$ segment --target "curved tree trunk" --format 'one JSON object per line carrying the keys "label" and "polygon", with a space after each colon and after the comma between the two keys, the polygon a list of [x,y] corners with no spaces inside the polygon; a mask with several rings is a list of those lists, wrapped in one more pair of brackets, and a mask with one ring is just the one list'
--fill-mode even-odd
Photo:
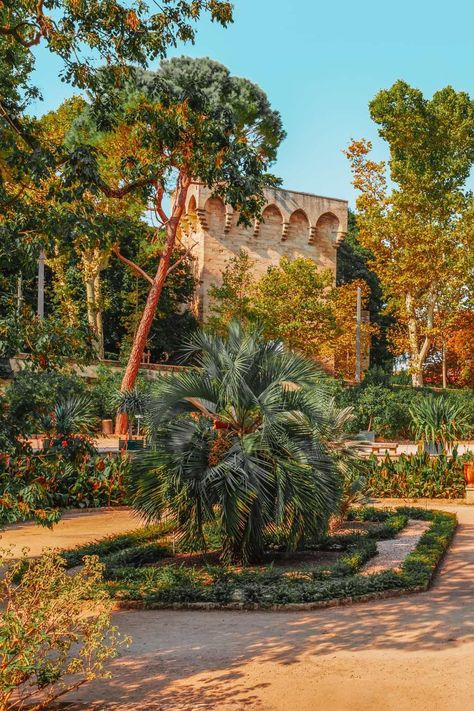
{"label": "curved tree trunk", "polygon": [[[166,237],[165,246],[154,278],[147,299],[137,331],[135,335],[127,366],[121,384],[121,391],[133,389],[139,370],[145,348],[164,284],[169,270],[171,257],[175,246],[177,232],[180,220],[184,211],[187,193],[191,180],[186,176],[180,176],[178,183],[171,216],[166,225]],[[126,434],[128,429],[128,418],[126,413],[119,412],[116,417],[115,434]]]}

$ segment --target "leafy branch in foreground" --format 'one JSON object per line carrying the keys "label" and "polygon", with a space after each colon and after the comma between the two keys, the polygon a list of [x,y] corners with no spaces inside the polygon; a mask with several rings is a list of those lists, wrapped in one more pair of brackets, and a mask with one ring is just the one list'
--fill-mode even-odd
{"label": "leafy branch in foreground", "polygon": [[33,711],[45,708],[54,700],[96,678],[110,678],[104,663],[117,656],[119,647],[129,643],[129,638],[120,638],[117,628],[111,625],[109,598],[101,588],[103,567],[96,557],[85,557],[83,568],[73,575],[67,574],[64,562],[57,554],[50,552],[33,562],[23,558],[7,565],[7,571],[0,583],[0,602],[2,606],[0,621],[0,711],[24,708],[25,704]]}

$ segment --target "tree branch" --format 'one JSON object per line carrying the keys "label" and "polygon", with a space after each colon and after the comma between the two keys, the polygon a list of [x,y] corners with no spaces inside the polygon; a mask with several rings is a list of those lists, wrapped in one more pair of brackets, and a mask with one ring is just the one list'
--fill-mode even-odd
{"label": "tree branch", "polygon": [[144,178],[131,183],[130,183],[120,188],[113,188],[109,186],[104,183],[99,184],[100,189],[106,197],[121,198],[125,196],[129,193],[138,188],[147,186],[153,182],[153,178]]}
{"label": "tree branch", "polygon": [[162,207],[162,201],[164,193],[164,189],[161,185],[157,183],[156,188],[155,213],[157,213],[163,225],[167,223],[169,219]]}
{"label": "tree branch", "polygon": [[166,277],[181,263],[188,257],[194,247],[197,246],[198,242],[194,242],[179,259],[168,268],[166,275]]}
{"label": "tree branch", "polygon": [[141,276],[145,279],[151,284],[153,284],[153,280],[144,270],[131,260],[130,260],[120,253],[118,245],[114,245],[113,250],[114,253],[117,257],[121,261],[128,266],[136,273]]}

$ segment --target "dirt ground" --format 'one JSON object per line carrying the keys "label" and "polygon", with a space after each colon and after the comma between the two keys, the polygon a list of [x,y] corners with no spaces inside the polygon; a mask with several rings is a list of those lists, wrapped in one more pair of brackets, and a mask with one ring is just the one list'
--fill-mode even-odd
{"label": "dirt ground", "polygon": [[311,612],[130,611],[117,613],[114,620],[123,632],[133,637],[133,645],[112,663],[113,679],[95,682],[76,693],[74,708],[133,711],[181,711],[250,709],[257,711],[422,711],[465,711],[474,708],[474,507],[442,505],[438,507],[457,511],[460,523],[456,537],[431,590],[419,595]]}
{"label": "dirt ground", "polygon": [[42,551],[48,548],[57,548],[61,549],[70,548],[97,540],[101,538],[135,529],[141,525],[140,521],[132,511],[125,507],[84,511],[72,511],[64,514],[60,521],[51,529],[29,523],[21,523],[10,526],[5,530],[0,532],[0,548],[10,550],[12,556],[20,555],[23,548],[27,548],[31,556],[40,555]]}

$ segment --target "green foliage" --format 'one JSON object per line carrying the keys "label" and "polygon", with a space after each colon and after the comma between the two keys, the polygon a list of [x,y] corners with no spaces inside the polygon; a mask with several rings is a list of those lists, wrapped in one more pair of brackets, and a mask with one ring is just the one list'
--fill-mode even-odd
{"label": "green foliage", "polygon": [[252,288],[254,284],[253,268],[254,263],[247,250],[241,249],[237,255],[229,259],[222,274],[222,280],[220,285],[211,285],[208,291],[210,302],[210,311],[211,315],[208,321],[210,328],[220,333],[225,332],[226,326],[232,319],[236,319],[243,324],[248,323],[252,317]]}
{"label": "green foliage", "polygon": [[5,392],[5,398],[11,420],[18,424],[24,434],[31,434],[41,431],[40,419],[52,412],[57,403],[69,397],[82,397],[86,391],[86,385],[84,379],[72,374],[57,372],[42,371],[38,372],[26,369],[16,374],[14,378],[8,385]]}
{"label": "green foliage", "polygon": [[167,523],[162,523],[137,529],[123,534],[109,536],[92,543],[82,545],[70,550],[63,551],[61,555],[69,567],[74,567],[80,564],[84,556],[97,555],[103,560],[115,553],[125,551],[131,548],[136,548],[148,543],[158,541],[172,530],[174,524],[171,522]]}
{"label": "green foliage", "polygon": [[33,520],[44,525],[49,525],[59,520],[62,509],[106,506],[125,503],[124,480],[129,470],[129,462],[127,458],[108,456],[104,457],[85,451],[81,444],[79,450],[74,449],[63,440],[66,444],[58,443],[57,447],[52,446],[45,455],[32,454],[26,451],[9,456],[5,456],[0,459],[0,525],[26,520]]}
{"label": "green foliage", "polygon": [[393,355],[390,351],[388,340],[388,330],[393,324],[393,318],[385,313],[385,306],[382,289],[376,273],[370,268],[369,264],[372,257],[370,251],[361,245],[358,238],[357,218],[354,212],[349,209],[348,216],[348,232],[338,249],[337,260],[336,285],[340,285],[363,279],[368,285],[370,289],[370,294],[367,307],[370,313],[370,321],[378,325],[380,331],[372,337],[370,352],[370,369],[379,368],[386,372],[391,370],[393,363]]}
{"label": "green foliage", "polygon": [[474,429],[474,414],[461,402],[456,403],[448,398],[431,396],[415,401],[409,411],[412,418],[415,437],[427,443],[431,443],[445,450],[457,440],[466,436]]}
{"label": "green foliage", "polygon": [[465,92],[456,92],[451,85],[435,92],[431,98],[425,98],[421,91],[400,80],[389,88],[379,91],[369,105],[370,115],[378,127],[379,136],[386,141],[390,154],[389,162],[375,162],[370,154],[373,145],[368,141],[353,141],[346,154],[351,160],[355,186],[360,193],[357,202],[360,243],[371,253],[370,266],[378,276],[389,312],[397,318],[397,328],[392,331],[392,341],[398,353],[407,355],[414,385],[423,386],[423,368],[437,335],[446,335],[450,322],[472,293],[472,196],[466,184],[474,162],[474,100]]}
{"label": "green foliage", "polygon": [[412,388],[406,389],[396,389],[388,388],[383,385],[364,385],[339,390],[336,399],[339,405],[352,406],[353,410],[352,431],[356,432],[369,430],[377,433],[380,437],[390,439],[394,438],[409,439],[411,434],[411,420],[409,408],[414,401],[422,397],[422,393]]}
{"label": "green foliage", "polygon": [[208,292],[212,300],[210,326],[220,332],[224,332],[230,320],[234,317],[244,323],[259,322],[266,338],[283,341],[287,347],[312,358],[322,358],[329,355],[337,330],[334,302],[333,276],[327,270],[321,271],[313,260],[302,258],[290,260],[283,256],[278,266],[272,266],[256,281],[253,274],[253,261],[244,249],[237,256],[229,260],[223,275],[223,282],[220,287],[212,286]]}
{"label": "green foliage", "polygon": [[116,413],[116,399],[120,386],[122,375],[122,371],[115,368],[109,368],[99,363],[96,373],[97,376],[90,388],[90,396],[93,402],[95,411],[100,419],[112,419]]}
{"label": "green foliage", "polygon": [[0,357],[11,357],[19,353],[27,353],[29,366],[36,370],[56,370],[67,366],[70,361],[74,361],[79,364],[86,364],[90,362],[93,356],[92,343],[92,335],[85,321],[80,321],[76,324],[67,322],[60,312],[56,310],[44,319],[39,319],[31,309],[27,308],[23,309],[20,314],[10,308],[0,319]]}
{"label": "green foliage", "polygon": [[474,392],[470,390],[451,391],[445,394],[436,393],[428,388],[394,387],[385,385],[383,377],[379,383],[373,383],[373,378],[369,377],[362,385],[346,388],[333,386],[334,396],[339,407],[351,406],[353,418],[349,423],[352,432],[371,430],[382,438],[408,440],[413,437],[413,421],[410,412],[416,410],[419,403],[422,410],[427,399],[430,403],[433,398],[440,402],[440,411],[462,414],[461,421],[463,427],[456,426],[456,435],[470,438],[474,432],[471,413],[474,407]]}
{"label": "green foliage", "polygon": [[48,435],[56,438],[72,436],[76,434],[83,434],[87,435],[91,434],[93,427],[96,423],[96,419],[93,413],[92,407],[93,403],[87,395],[69,397],[57,400],[51,412],[43,416],[41,423],[43,427],[42,431]]}
{"label": "green foliage", "polygon": [[380,463],[373,457],[369,459],[366,483],[366,490],[369,495],[379,497],[404,498],[463,498],[465,489],[465,482],[463,474],[463,465],[470,455],[459,456],[454,452],[452,458],[445,455],[431,457],[426,453],[418,453],[412,456],[402,455],[395,461],[387,457]]}
{"label": "green foliage", "polygon": [[[96,678],[107,678],[111,675],[105,671],[105,662],[117,656],[119,647],[130,642],[127,638],[121,639],[117,629],[111,625],[108,597],[102,590],[102,567],[96,558],[86,558],[82,569],[74,575],[67,574],[62,560],[57,554],[50,553],[29,562],[24,559],[7,565],[0,582],[0,708],[21,709],[34,699],[36,709],[48,708],[51,702],[68,691],[76,689]],[[86,615],[84,600],[88,600]]]}
{"label": "green foliage", "polygon": [[321,535],[337,505],[340,488],[340,476],[328,444],[334,427],[333,413],[318,370],[311,362],[282,348],[278,342],[265,342],[258,331],[245,331],[235,322],[231,322],[226,339],[201,333],[188,347],[189,355],[195,357],[199,369],[160,378],[149,402],[148,425],[151,432],[151,449],[135,459],[132,481],[133,504],[147,519],[153,520],[170,511],[175,515],[180,535],[197,547],[203,546],[203,523],[217,520],[224,540],[224,555],[228,558],[253,561],[263,555],[264,529],[277,525],[286,530],[288,546],[293,549],[304,535]]}
{"label": "green foliage", "polygon": [[[368,594],[394,590],[427,588],[438,563],[448,546],[456,526],[456,518],[453,514],[409,507],[385,510],[364,507],[350,510],[350,520],[377,522],[366,533],[336,534],[316,544],[307,541],[301,550],[340,551],[340,557],[333,563],[314,564],[302,562],[298,567],[268,565],[256,567],[237,567],[228,565],[195,567],[174,564],[155,566],[154,562],[163,557],[167,548],[169,557],[173,555],[170,543],[159,539],[162,535],[158,529],[149,541],[149,530],[114,539],[122,544],[120,555],[108,553],[115,540],[109,538],[103,550],[100,541],[86,551],[100,553],[105,564],[111,561],[130,558],[130,563],[119,567],[108,566],[108,591],[119,600],[140,600],[146,605],[168,606],[177,603],[205,602],[223,604],[231,603],[246,607],[269,607],[282,604],[308,602],[321,602],[339,598],[357,599]],[[400,572],[388,571],[368,576],[359,574],[362,565],[376,554],[376,540],[390,539],[406,526],[409,518],[431,521],[430,527],[423,536],[414,552],[408,556]],[[137,545],[135,535],[148,542],[146,546]],[[72,564],[78,564],[77,552],[73,552]],[[135,567],[142,554],[145,561]]]}

